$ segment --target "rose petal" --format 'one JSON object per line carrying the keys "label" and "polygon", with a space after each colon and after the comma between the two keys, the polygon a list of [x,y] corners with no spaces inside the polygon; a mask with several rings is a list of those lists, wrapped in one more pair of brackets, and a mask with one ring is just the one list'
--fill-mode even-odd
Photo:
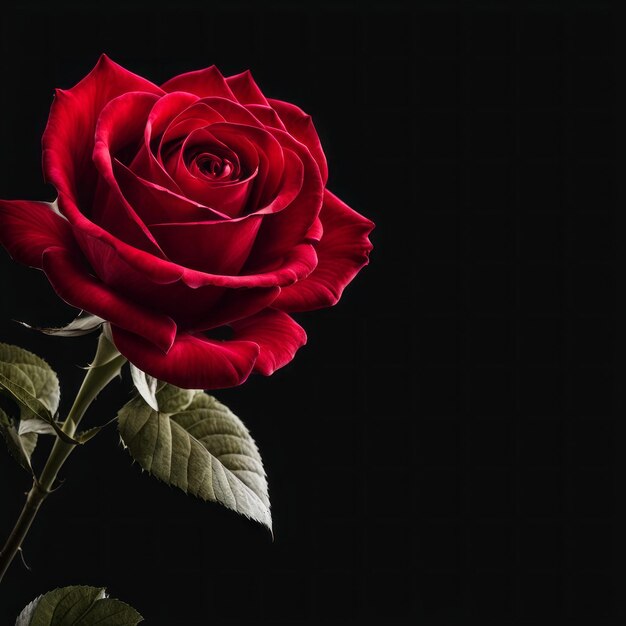
{"label": "rose petal", "polygon": [[[177,154],[182,151],[183,143],[195,132],[208,132],[208,127],[212,124],[225,121],[222,116],[203,104],[199,105],[191,107],[182,115],[177,118],[170,124],[159,142],[158,155],[160,162],[166,165],[166,161],[171,160],[174,152]],[[176,146],[176,150],[171,149],[172,145]],[[197,110],[201,108],[207,111],[203,111]],[[194,111],[190,111],[193,107]]]}
{"label": "rose petal", "polygon": [[324,190],[319,170],[316,165],[312,156],[305,146],[283,131],[272,129],[272,133],[282,143],[284,155],[290,150],[298,156],[303,165],[302,171],[304,175],[299,192],[288,206],[279,211],[267,216],[264,220],[250,257],[249,265],[250,271],[254,271],[258,263],[263,263],[268,259],[275,259],[287,254],[290,249],[304,241],[319,214],[322,206]]}
{"label": "rose petal", "polygon": [[82,309],[129,330],[140,333],[161,350],[166,351],[170,348],[176,334],[177,326],[170,317],[154,312],[122,297],[89,273],[89,268],[80,257],[61,248],[49,248],[43,252],[42,266],[50,282],[58,295],[70,305]]}
{"label": "rose petal", "polygon": [[[60,211],[74,225],[76,238],[84,254],[89,257],[89,247],[86,242],[88,238],[99,239],[124,249],[130,257],[137,253],[137,248],[125,244],[87,218],[81,210],[92,207],[93,193],[96,188],[97,171],[91,157],[93,153],[95,128],[98,117],[102,109],[111,99],[129,91],[143,91],[160,95],[165,94],[159,87],[119,66],[103,55],[92,72],[70,90],[57,92],[43,139],[43,162],[46,179],[55,185],[59,194],[58,203]],[[150,263],[145,269],[147,275],[165,282],[178,279],[182,274],[182,269],[163,265],[153,270]],[[146,253],[149,259],[156,259],[154,255]]]}
{"label": "rose petal", "polygon": [[[259,156],[257,148],[248,138],[239,133],[224,132],[224,124],[214,124],[209,128],[197,129],[185,139],[175,159],[176,163],[173,167],[166,164],[168,170],[181,189],[185,196],[230,217],[236,217],[245,212],[249,196],[254,184],[257,184],[256,177],[259,170]],[[207,151],[211,149],[224,152],[233,151],[244,163],[244,171],[241,179],[229,181],[212,181],[194,176],[189,170],[183,153],[188,150],[193,150],[194,145],[198,150],[201,145]]]}
{"label": "rose petal", "polygon": [[200,389],[211,389],[232,387],[243,383],[251,372],[259,352],[259,345],[249,341],[221,341],[209,339],[200,334],[179,333],[171,348],[166,354],[139,336],[112,325],[113,340],[118,350],[134,365],[151,376],[183,388]]}
{"label": "rose petal", "polygon": [[149,81],[132,73],[110,60],[106,55],[102,55],[94,69],[74,87],[68,90],[57,90],[43,138],[43,167],[46,180],[54,185],[58,191],[70,196],[74,202],[86,207],[91,207],[90,201],[95,187],[96,171],[91,161],[94,144],[93,138],[98,117],[103,107],[112,99],[126,92],[133,91],[141,91],[159,95],[165,94],[161,89]]}
{"label": "rose petal", "polygon": [[209,107],[224,118],[227,122],[247,125],[261,128],[265,127],[249,109],[248,105],[245,106],[237,102],[217,97],[207,97],[201,99],[199,102]]}
{"label": "rose petal", "polygon": [[318,216],[310,228],[306,235],[306,240],[310,242],[319,242],[323,235],[323,226],[321,221]]}
{"label": "rose petal", "polygon": [[225,78],[228,85],[238,101],[242,104],[256,104],[268,106],[268,102],[252,77],[251,72],[247,70],[239,74]]}
{"label": "rose petal", "polygon": [[159,138],[156,134],[154,135],[153,146],[157,161],[167,170],[165,160],[172,155],[172,146],[180,148],[183,141],[187,138],[189,134],[196,130],[205,128],[217,122],[224,122],[223,116],[212,108],[202,101],[197,101],[175,117],[173,117]]}
{"label": "rose petal", "polygon": [[50,204],[42,202],[0,200],[0,242],[15,260],[24,264],[41,269],[42,265],[42,255],[49,247],[60,247],[70,250],[77,250],[71,227],[68,221],[54,211]]}
{"label": "rose petal", "polygon": [[235,101],[235,96],[224,78],[215,65],[207,68],[186,73],[177,76],[167,81],[162,85],[162,89],[167,92],[172,92],[177,91],[188,92],[201,97],[212,96],[218,96],[230,99]]}
{"label": "rose petal", "polygon": [[[284,168],[284,156],[281,144],[273,134],[262,129],[234,123],[220,123],[211,126],[211,132],[215,133],[218,138],[227,145],[237,145],[244,140],[253,144],[257,151],[259,162],[258,169],[256,173],[253,188],[248,199],[249,212],[264,206],[274,198],[280,186]],[[221,211],[219,206],[214,207]]]}
{"label": "rose petal", "polygon": [[306,311],[333,305],[339,300],[344,289],[352,280],[361,268],[368,263],[368,256],[372,246],[367,236],[375,226],[372,222],[354,211],[332,193],[326,189],[320,218],[323,225],[323,236],[316,248],[319,260],[316,269],[305,279],[282,290],[275,302],[275,307],[288,312]]}
{"label": "rose petal", "polygon": [[161,98],[150,115],[146,129],[146,143],[130,166],[133,171],[143,178],[154,182],[176,193],[182,193],[178,185],[165,170],[162,155],[169,145],[177,140],[184,139],[192,130],[205,127],[218,121],[224,121],[262,128],[263,126],[254,115],[238,103],[221,97],[207,97],[199,100],[196,96],[182,92],[173,92]]}
{"label": "rose petal", "polygon": [[282,259],[273,258],[261,267],[257,267],[256,273],[236,276],[216,275],[184,267],[131,246],[107,233],[85,218],[69,198],[60,193],[59,202],[65,205],[65,212],[71,212],[77,224],[74,232],[82,251],[100,276],[108,276],[106,283],[116,287],[110,280],[117,276],[120,285],[135,289],[137,294],[141,294],[141,289],[153,290],[158,285],[173,284],[180,280],[193,289],[207,286],[231,288],[270,287],[281,287],[292,284],[308,275],[316,265],[317,257],[314,247],[309,243],[302,243],[288,250]]}
{"label": "rose petal", "polygon": [[282,130],[287,130],[284,124],[275,110],[268,106],[254,104],[246,105],[246,109],[252,113],[259,121],[263,126],[275,128]]}
{"label": "rose petal", "polygon": [[[252,314],[269,305],[277,295],[276,291],[281,286],[292,284],[310,273],[318,261],[312,244],[303,244],[295,248],[278,266],[265,268],[265,273],[245,276],[234,276],[209,274],[167,262],[134,249],[135,257],[120,254],[122,247],[113,247],[101,239],[86,236],[84,245],[95,272],[104,283],[121,296],[169,316],[182,328],[207,329],[243,315],[235,310],[238,305],[245,314]],[[178,269],[181,273],[173,280],[169,272]]]}
{"label": "rose petal", "polygon": [[317,132],[312,121],[311,116],[307,114],[298,107],[290,103],[274,99],[269,99],[269,104],[278,114],[286,127],[288,132],[299,141],[305,144],[310,151],[318,165],[322,176],[323,183],[326,184],[328,179],[328,168],[326,158]]}
{"label": "rose petal", "polygon": [[255,315],[241,320],[232,325],[235,339],[253,342],[259,346],[259,355],[252,371],[268,376],[294,359],[296,351],[306,343],[307,338],[305,330],[285,313],[270,308]]}
{"label": "rose petal", "polygon": [[205,311],[202,306],[195,306],[197,299],[193,297],[196,293],[200,297],[204,288],[193,290],[191,299],[186,300],[192,305],[185,310],[187,320],[184,326],[185,330],[191,332],[205,331],[220,327],[253,315],[270,306],[281,291],[279,287],[273,288],[253,288],[224,290],[218,306],[208,307]]}
{"label": "rose petal", "polygon": [[[302,191],[305,180],[305,175],[304,166],[298,154],[287,148],[283,150],[284,166],[283,175],[280,187],[273,199],[268,203],[255,210],[254,213],[258,215],[263,215],[274,214],[284,210],[294,202]],[[294,220],[294,229],[296,226],[296,220]]]}
{"label": "rose petal", "polygon": [[157,99],[156,95],[138,92],[129,92],[111,100],[102,110],[96,126],[93,160],[105,185],[99,185],[98,192],[95,197],[92,217],[94,222],[113,235],[117,236],[128,244],[158,255],[164,256],[152,234],[123,195],[113,172],[112,157],[121,152],[130,145],[136,145],[143,140],[143,133],[147,117]]}
{"label": "rose petal", "polygon": [[129,166],[137,175],[153,182],[180,192],[175,183],[157,159],[153,149],[155,143],[157,153],[160,139],[171,121],[197,101],[197,96],[182,92],[173,92],[159,98],[150,112],[144,130],[144,142]]}
{"label": "rose petal", "polygon": [[282,287],[290,285],[310,274],[317,264],[317,256],[314,246],[308,243],[304,243],[290,249],[282,259],[273,259],[261,267],[256,267],[256,273],[237,276],[218,276],[189,269],[185,269],[182,279],[187,285],[194,288],[209,285],[222,286],[230,288],[267,287],[277,286]]}
{"label": "rose petal", "polygon": [[224,221],[213,223],[202,222],[157,224],[149,227],[162,248],[171,260],[186,267],[214,274],[237,275],[247,259],[261,224],[261,216],[248,216],[248,219],[237,221]]}
{"label": "rose petal", "polygon": [[117,160],[113,165],[116,179],[125,198],[129,201],[145,224],[150,225],[156,223],[191,221],[217,221],[228,218],[226,214],[216,211],[148,180],[141,178]]}

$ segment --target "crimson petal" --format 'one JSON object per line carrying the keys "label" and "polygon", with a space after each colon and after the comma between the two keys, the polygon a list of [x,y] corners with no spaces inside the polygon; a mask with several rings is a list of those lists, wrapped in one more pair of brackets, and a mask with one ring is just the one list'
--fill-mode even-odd
{"label": "crimson petal", "polygon": [[262,125],[283,130],[287,130],[284,124],[275,110],[268,106],[253,104],[246,105],[246,109],[252,113],[259,121]]}
{"label": "crimson petal", "polygon": [[272,133],[281,143],[283,147],[283,154],[288,154],[290,151],[298,157],[304,166],[302,170],[304,174],[300,187],[299,192],[288,205],[281,210],[266,216],[259,232],[249,263],[250,268],[256,268],[259,262],[263,263],[265,259],[272,259],[288,253],[291,248],[304,240],[310,232],[315,232],[314,225],[322,207],[324,189],[319,170],[316,166],[312,156],[305,146],[283,131],[272,129]]}
{"label": "crimson petal", "polygon": [[154,223],[220,220],[229,217],[155,183],[140,177],[116,159],[114,163],[114,173],[122,193],[132,205],[145,224],[149,226]]}
{"label": "crimson petal", "polygon": [[270,375],[276,370],[290,362],[294,357],[297,350],[305,344],[307,339],[306,331],[288,315],[280,311],[267,309],[255,315],[241,320],[232,324],[235,339],[254,342],[259,346],[260,352],[253,371],[265,375]]}
{"label": "crimson petal", "polygon": [[150,290],[156,285],[172,284],[180,280],[193,289],[208,286],[235,288],[287,286],[310,274],[318,262],[314,246],[307,242],[289,248],[282,259],[273,259],[261,267],[256,266],[255,273],[236,276],[215,275],[191,269],[158,257],[136,248],[132,247],[98,227],[83,216],[71,199],[60,193],[59,201],[72,216],[79,226],[74,231],[83,252],[99,275],[111,277],[104,279],[109,285],[114,276],[119,279],[121,285],[129,286],[134,283],[138,288],[147,283]]}
{"label": "crimson petal", "polygon": [[221,341],[209,339],[201,334],[179,333],[169,351],[165,353],[135,334],[112,325],[112,336],[117,349],[132,363],[145,372],[159,379],[183,388],[210,389],[233,387],[243,383],[249,376],[259,353],[259,345],[250,341]]}
{"label": "crimson petal", "polygon": [[226,82],[234,94],[237,100],[242,104],[256,104],[268,106],[268,102],[252,77],[251,72],[247,70],[239,74],[231,76],[226,78]]}
{"label": "crimson petal", "polygon": [[14,201],[0,200],[0,242],[15,260],[23,264],[42,269],[42,255],[49,247],[60,247],[74,251],[77,247],[74,240],[71,225],[64,218],[54,211],[51,205],[43,202],[27,201]]}
{"label": "crimson petal", "polygon": [[326,158],[317,132],[312,121],[311,116],[307,114],[298,107],[290,103],[279,100],[269,99],[269,102],[273,109],[277,112],[288,131],[293,137],[307,146],[318,165],[324,184],[327,184],[328,174],[328,168]]}
{"label": "crimson petal", "polygon": [[94,69],[74,87],[68,90],[57,90],[42,141],[43,149],[43,167],[46,180],[54,185],[58,191],[67,194],[77,203],[88,202],[95,187],[96,172],[91,160],[94,143],[93,139],[97,120],[102,109],[113,98],[130,91],[141,91],[163,96],[163,90],[147,80],[127,70],[109,59],[106,55],[102,55]]}
{"label": "crimson petal", "polygon": [[177,76],[169,80],[162,85],[163,90],[167,92],[182,91],[194,94],[201,97],[212,96],[217,96],[235,100],[235,96],[229,86],[227,82],[214,64],[207,68],[186,73]]}
{"label": "crimson petal", "polygon": [[261,216],[248,216],[248,218],[240,221],[229,220],[212,223],[199,222],[158,224],[152,225],[150,229],[161,246],[171,260],[186,267],[215,274],[236,275],[247,259],[254,242],[261,223]]}
{"label": "crimson petal", "polygon": [[219,300],[219,305],[205,308],[201,304],[201,300],[203,288],[191,291],[191,295],[185,300],[186,306],[185,314],[189,321],[185,323],[184,330],[191,332],[205,331],[214,329],[253,315],[270,306],[281,291],[279,287],[269,288],[256,288],[224,290]]}
{"label": "crimson petal", "polygon": [[93,160],[106,186],[100,185],[99,192],[96,196],[93,211],[93,220],[104,229],[130,244],[150,252],[162,255],[161,251],[153,236],[124,196],[122,194],[113,172],[112,158],[126,147],[129,141],[134,143],[143,138],[143,131],[147,117],[157,99],[154,94],[130,92],[111,100],[103,109],[96,125]]}
{"label": "crimson petal", "polygon": [[153,153],[153,143],[158,144],[167,127],[173,119],[198,100],[197,96],[182,92],[167,93],[157,101],[150,112],[144,128],[144,142],[129,166],[137,175],[169,188],[171,187],[178,191],[174,182]]}
{"label": "crimson petal", "polygon": [[[172,177],[187,196],[193,200],[231,217],[236,217],[243,213],[259,167],[259,156],[254,146],[246,137],[236,133],[227,133],[226,138],[227,143],[223,142],[224,126],[215,124],[209,128],[198,129],[188,135],[184,141],[176,158],[175,169],[169,168]],[[241,179],[222,181],[212,181],[196,177],[190,172],[185,160],[184,151],[190,150],[194,143],[199,150],[204,147],[207,151],[211,149],[234,152],[243,160],[246,171]]]}
{"label": "crimson petal", "polygon": [[177,330],[176,324],[170,317],[156,313],[124,298],[91,275],[88,267],[80,257],[61,248],[48,248],[43,254],[43,269],[57,294],[70,305],[87,311],[131,331],[139,332],[162,351],[167,351],[172,344]]}
{"label": "crimson petal", "polygon": [[326,190],[320,218],[323,226],[323,235],[316,249],[318,256],[318,264],[314,271],[305,279],[291,286],[284,288],[273,305],[282,310],[291,312],[312,310],[333,305],[339,300],[344,289],[352,280],[361,268],[368,263],[368,256],[372,246],[367,236],[375,226],[371,221],[355,212],[330,191]]}

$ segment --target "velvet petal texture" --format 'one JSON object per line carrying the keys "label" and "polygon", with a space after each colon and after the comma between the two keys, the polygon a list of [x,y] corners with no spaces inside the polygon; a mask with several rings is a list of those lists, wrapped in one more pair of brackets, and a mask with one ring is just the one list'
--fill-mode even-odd
{"label": "velvet petal texture", "polygon": [[328,168],[326,158],[318,135],[310,116],[293,104],[278,100],[270,99],[270,104],[279,116],[287,131],[295,138],[307,146],[318,165],[324,185],[328,178]]}
{"label": "velvet petal texture", "polygon": [[318,256],[318,264],[314,271],[305,279],[282,290],[275,303],[276,308],[292,312],[311,310],[334,305],[340,298],[344,289],[352,280],[361,268],[368,263],[368,255],[372,248],[368,236],[374,226],[372,222],[354,211],[327,189],[324,196],[324,203],[320,216],[323,227],[323,235],[316,249]]}
{"label": "velvet petal texture", "polygon": [[243,383],[251,372],[268,375],[292,360],[297,350],[306,343],[306,333],[294,320],[284,313],[269,309],[232,324],[234,334],[232,340],[222,341],[211,339],[202,333],[179,333],[173,345],[167,354],[148,344],[140,337],[112,325],[113,339],[120,352],[141,369],[159,378],[181,386],[188,386],[207,389],[231,387]]}
{"label": "velvet petal texture", "polygon": [[129,92],[112,99],[101,111],[95,130],[93,160],[102,181],[93,205],[92,218],[103,229],[130,244],[151,253],[164,256],[152,234],[135,210],[121,192],[113,171],[113,158],[130,144],[137,143],[137,139],[142,137],[148,115],[158,98],[153,94],[138,92]]}
{"label": "velvet petal texture", "polygon": [[249,104],[268,105],[268,101],[265,97],[252,77],[251,72],[247,70],[239,74],[228,77],[226,81],[231,90],[235,95],[238,102],[245,105]]}
{"label": "velvet petal texture", "polygon": [[131,362],[142,370],[159,379],[184,388],[212,389],[232,387],[243,383],[249,376],[259,353],[259,346],[251,341],[229,341],[225,342],[210,339],[202,334],[183,333],[178,335],[170,350],[165,353],[138,335],[112,325],[112,336],[118,350]]}
{"label": "velvet petal texture", "polygon": [[224,97],[230,99],[236,99],[223,76],[214,65],[208,68],[181,74],[169,80],[162,85],[162,89],[168,93],[178,91],[191,93],[199,97],[212,96]]}
{"label": "velvet petal texture", "polygon": [[259,347],[260,352],[254,367],[255,372],[265,375],[269,375],[292,360],[297,350],[306,343],[307,337],[303,328],[299,325],[288,315],[277,310],[268,309],[256,315],[245,318],[232,325],[236,338],[255,342]]}
{"label": "velvet petal texture", "polygon": [[144,78],[136,75],[110,60],[106,55],[102,55],[98,63],[92,71],[71,90],[57,90],[43,138],[43,164],[45,176],[58,190],[77,198],[91,198],[95,190],[95,169],[91,160],[94,143],[95,128],[102,109],[114,98],[124,93],[134,91],[163,95],[163,90]]}
{"label": "velvet petal texture", "polygon": [[176,323],[169,317],[151,310],[120,296],[91,275],[81,259],[62,248],[48,248],[43,255],[43,269],[55,290],[63,300],[78,308],[83,309],[130,330],[141,333],[163,352],[169,350],[176,333]]}
{"label": "velvet petal texture", "polygon": [[41,270],[43,252],[52,247],[59,247],[69,250],[77,249],[70,224],[61,216],[55,212],[50,204],[42,202],[26,201],[14,201],[0,200],[0,242],[14,259],[19,262]]}

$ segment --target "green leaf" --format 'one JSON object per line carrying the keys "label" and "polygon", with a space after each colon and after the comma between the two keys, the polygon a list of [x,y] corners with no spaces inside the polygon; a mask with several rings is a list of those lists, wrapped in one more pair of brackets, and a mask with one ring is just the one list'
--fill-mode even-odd
{"label": "green leaf", "polygon": [[82,444],[86,443],[88,441],[94,437],[102,430],[117,420],[117,416],[103,424],[98,426],[92,427],[83,431],[78,432],[75,437],[78,442]]}
{"label": "green leaf", "polygon": [[57,376],[45,361],[36,355],[16,346],[0,343],[0,392],[18,404],[20,421],[18,426],[14,418],[4,413],[0,418],[0,430],[5,439],[10,452],[22,467],[31,472],[30,458],[37,442],[37,434],[54,432],[61,427],[55,424],[53,417],[59,407],[60,389]]}
{"label": "green leaf", "polygon": [[187,409],[196,395],[203,390],[183,389],[166,383],[162,383],[157,393],[157,401],[161,411],[165,413],[177,413]]}
{"label": "green leaf", "polygon": [[144,620],[142,616],[134,609],[121,601],[107,597],[104,588],[97,588],[85,586],[73,586],[56,589],[37,598],[24,608],[17,620],[15,626],[133,626]]}
{"label": "green leaf", "polygon": [[22,436],[30,433],[39,434],[54,435],[56,430],[48,423],[37,418],[21,419],[19,423],[18,433]]}
{"label": "green leaf", "polygon": [[[22,416],[30,419],[34,417],[51,425],[58,436],[64,441],[68,443],[77,443],[75,440],[62,431],[60,424],[52,417],[48,408],[25,388],[15,382],[16,375],[16,371],[12,371],[9,378],[0,372],[0,391],[4,390],[20,407]],[[14,368],[14,366],[9,366],[9,368]]]}
{"label": "green leaf", "polygon": [[30,626],[33,616],[33,615],[42,596],[38,596],[38,597],[29,603],[21,612],[16,621],[15,626]]}
{"label": "green leaf", "polygon": [[9,452],[19,464],[27,471],[32,473],[31,463],[30,459],[36,443],[36,439],[37,435],[29,434],[31,435],[20,436],[16,428],[13,420],[0,408],[0,432],[5,440]]}
{"label": "green leaf", "polygon": [[[204,392],[172,389],[167,386],[160,391],[159,404],[161,411],[154,411],[140,396],[132,400],[118,412],[118,426],[123,443],[140,466],[159,479],[203,500],[217,502],[249,518],[264,524],[271,530],[272,525],[266,477],[258,449],[244,424],[225,406]],[[175,405],[182,400],[182,405]]]}
{"label": "green leaf", "polygon": [[20,370],[30,382],[28,389],[49,411],[52,416],[58,409],[60,398],[60,388],[58,379],[55,373],[43,359],[34,354],[16,346],[0,343],[0,364],[8,364],[14,366]]}
{"label": "green leaf", "polygon": [[159,409],[158,402],[156,396],[158,380],[142,371],[133,364],[129,363],[132,380],[136,389],[147,404],[157,412]]}
{"label": "green leaf", "polygon": [[36,446],[38,440],[38,436],[36,433],[28,432],[30,433],[20,434],[20,441],[23,449],[27,455],[29,459],[32,455]]}
{"label": "green leaf", "polygon": [[60,399],[60,391],[58,378],[54,372],[50,369],[45,369],[37,365],[25,364],[17,364],[16,366],[27,375],[33,386],[35,396],[50,412],[53,416],[57,412]]}

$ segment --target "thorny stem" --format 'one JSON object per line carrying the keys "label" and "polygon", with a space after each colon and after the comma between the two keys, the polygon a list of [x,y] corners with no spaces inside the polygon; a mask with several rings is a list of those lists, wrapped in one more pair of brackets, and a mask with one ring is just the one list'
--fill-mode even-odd
{"label": "thorny stem", "polygon": [[[76,445],[62,440],[57,437],[39,479],[34,477],[32,489],[27,494],[26,502],[13,529],[0,553],[0,582],[19,550],[33,522],[42,503],[51,492],[58,473]],[[63,430],[69,437],[73,437],[80,422],[88,408],[98,394],[118,373],[125,360],[105,336],[101,334],[95,357],[87,372],[63,426]]]}

